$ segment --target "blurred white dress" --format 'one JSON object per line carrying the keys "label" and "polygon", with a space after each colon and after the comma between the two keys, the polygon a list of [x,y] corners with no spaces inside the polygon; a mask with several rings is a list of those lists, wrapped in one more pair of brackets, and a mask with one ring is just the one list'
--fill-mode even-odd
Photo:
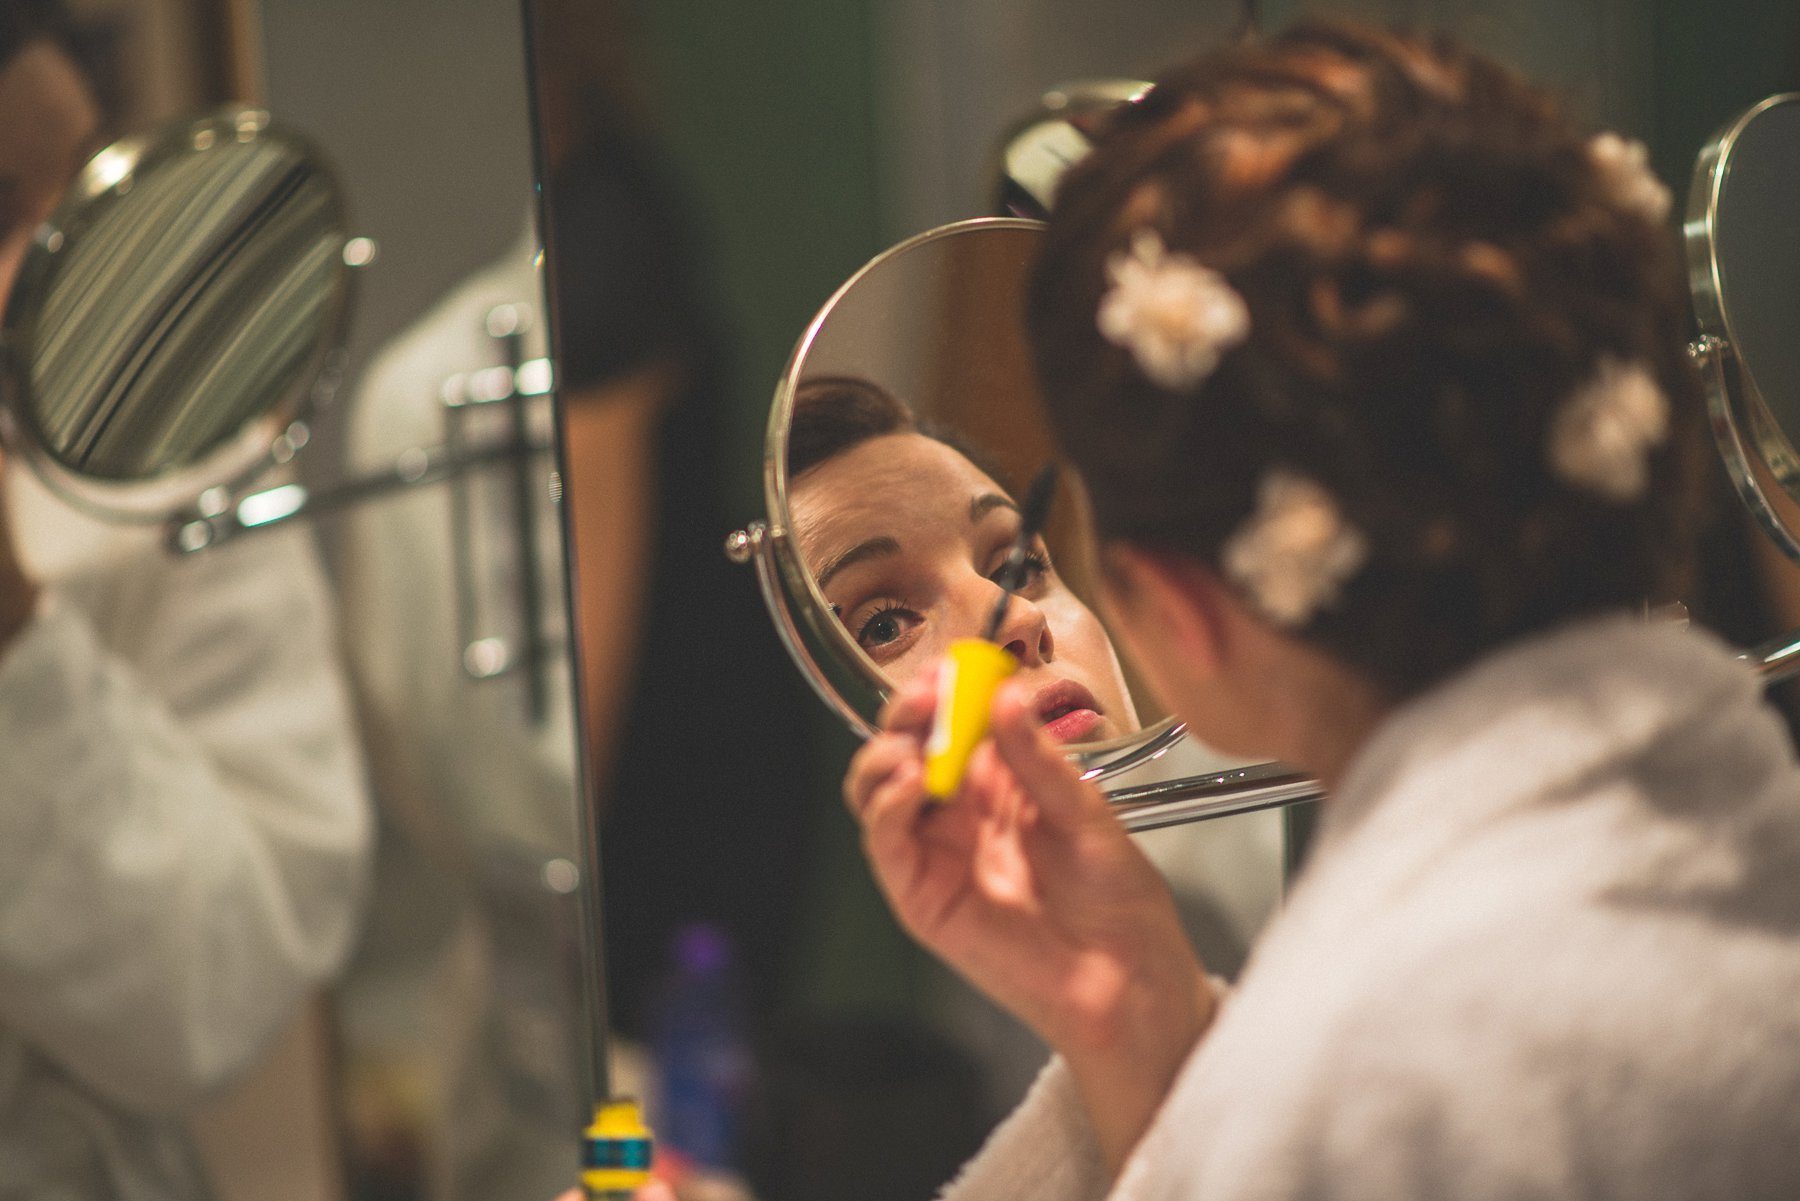
{"label": "blurred white dress", "polygon": [[1058,1060],[946,1195],[947,1201],[1123,1199],[1149,1201],[1489,1199],[1543,1197],[1791,1199],[1800,1192],[1800,781],[1786,733],[1751,672],[1708,636],[1619,618],[1590,622],[1504,650],[1404,707],[1380,728],[1330,802],[1304,876],[1111,1191],[1068,1073]]}
{"label": "blurred white dress", "polygon": [[343,961],[360,915],[371,833],[326,592],[307,531],[275,530],[184,559],[165,554],[156,530],[105,525],[68,508],[15,460],[3,480],[22,559],[45,586],[41,611],[0,656],[0,1198],[171,1201],[206,1195],[182,1120],[200,1101],[253,1066],[269,1042]]}

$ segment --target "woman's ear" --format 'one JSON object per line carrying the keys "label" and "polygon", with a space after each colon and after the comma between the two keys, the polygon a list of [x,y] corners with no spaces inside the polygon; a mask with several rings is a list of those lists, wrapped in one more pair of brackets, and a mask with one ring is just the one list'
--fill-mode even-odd
{"label": "woman's ear", "polygon": [[1184,557],[1147,551],[1130,545],[1114,543],[1102,548],[1103,603],[1113,626],[1128,644],[1132,660],[1156,676],[1164,672],[1151,664],[1179,665],[1180,673],[1194,680],[1209,678],[1218,673],[1227,652],[1228,596],[1217,578],[1202,565]]}

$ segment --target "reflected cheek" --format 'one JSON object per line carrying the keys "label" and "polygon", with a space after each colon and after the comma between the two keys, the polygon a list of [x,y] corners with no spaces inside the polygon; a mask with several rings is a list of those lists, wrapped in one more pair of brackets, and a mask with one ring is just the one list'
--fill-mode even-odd
{"label": "reflected cheek", "polygon": [[944,622],[935,614],[928,614],[924,625],[905,651],[881,665],[881,672],[897,687],[903,687],[922,671],[942,658],[951,640],[959,635],[952,631],[946,631]]}
{"label": "reflected cheek", "polygon": [[1057,659],[1072,665],[1085,683],[1092,688],[1111,721],[1116,724],[1115,733],[1137,729],[1139,724],[1137,706],[1128,689],[1119,657],[1107,629],[1092,611],[1071,595],[1049,614],[1053,637],[1057,638]]}
{"label": "reflected cheek", "polygon": [[1096,616],[1080,602],[1070,596],[1045,604],[1045,613],[1055,645],[1057,658],[1079,666],[1091,675],[1094,682],[1106,681],[1114,672],[1114,655],[1109,637]]}

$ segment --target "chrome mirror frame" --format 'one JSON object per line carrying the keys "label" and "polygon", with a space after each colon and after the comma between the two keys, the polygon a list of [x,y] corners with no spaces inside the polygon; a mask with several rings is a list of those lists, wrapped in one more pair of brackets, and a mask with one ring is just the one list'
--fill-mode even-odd
{"label": "chrome mirror frame", "polygon": [[[816,694],[860,737],[868,738],[875,730],[868,717],[890,686],[841,623],[828,617],[831,605],[801,559],[791,531],[787,461],[794,400],[808,356],[842,300],[872,274],[917,248],[972,233],[996,230],[1039,231],[1043,222],[1024,218],[984,217],[945,224],[904,240],[873,258],[840,286],[815,315],[799,339],[778,382],[766,430],[763,471],[767,523],[734,532],[727,541],[727,554],[738,561],[754,557],[764,598],[784,642]],[[1074,752],[1085,779],[1103,779],[1160,756],[1185,735],[1185,727],[1166,718],[1148,730]],[[834,683],[831,667],[845,683]],[[808,647],[808,633],[819,654]]]}
{"label": "chrome mirror frame", "polygon": [[[1683,224],[1683,239],[1698,336],[1688,345],[1689,354],[1702,376],[1713,437],[1733,486],[1761,529],[1791,559],[1800,564],[1800,533],[1782,517],[1778,489],[1791,508],[1800,496],[1800,454],[1783,433],[1739,357],[1718,254],[1718,222],[1721,197],[1738,141],[1751,122],[1773,107],[1800,103],[1800,92],[1769,96],[1726,124],[1701,150],[1695,164]],[[1741,655],[1772,685],[1800,673],[1800,630],[1767,641]]]}

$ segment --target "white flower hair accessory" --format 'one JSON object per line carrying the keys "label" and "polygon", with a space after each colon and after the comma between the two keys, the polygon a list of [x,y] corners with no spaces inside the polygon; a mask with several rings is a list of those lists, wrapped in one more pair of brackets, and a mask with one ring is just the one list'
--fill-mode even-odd
{"label": "white flower hair accessory", "polygon": [[1551,421],[1549,460],[1558,477],[1621,505],[1641,497],[1649,483],[1649,452],[1668,438],[1669,406],[1666,397],[1645,365],[1602,356],[1593,377],[1564,402]]}
{"label": "white flower hair accessory", "polygon": [[1143,374],[1160,387],[1181,392],[1197,386],[1215,370],[1224,351],[1244,341],[1250,330],[1249,308],[1222,276],[1186,254],[1168,252],[1157,232],[1142,229],[1133,236],[1129,253],[1114,254],[1106,268],[1112,283],[1098,310],[1098,329],[1107,340],[1130,351]]}
{"label": "white flower hair accessory", "polygon": [[1672,206],[1672,193],[1650,168],[1647,148],[1642,142],[1624,138],[1614,132],[1602,132],[1589,142],[1589,155],[1612,202],[1622,209],[1638,214],[1654,225],[1666,220]]}
{"label": "white flower hair accessory", "polygon": [[1339,599],[1343,585],[1359,571],[1367,557],[1367,545],[1361,533],[1344,519],[1332,494],[1312,480],[1287,468],[1271,468],[1259,485],[1257,511],[1230,537],[1222,553],[1222,567],[1227,577],[1241,587],[1265,616],[1283,627],[1301,627],[1321,608]]}

